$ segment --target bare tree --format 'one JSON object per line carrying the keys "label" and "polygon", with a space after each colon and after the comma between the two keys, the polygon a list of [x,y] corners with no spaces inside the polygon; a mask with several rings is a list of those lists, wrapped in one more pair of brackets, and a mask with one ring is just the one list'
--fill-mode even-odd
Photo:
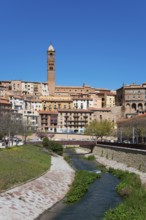
{"label": "bare tree", "polygon": [[7,112],[1,111],[0,112],[0,135],[1,139],[6,140],[8,140],[9,145],[11,140],[13,145],[13,137],[20,132],[22,125],[22,121],[20,115],[11,111],[5,111]]}
{"label": "bare tree", "polygon": [[[122,139],[130,140],[134,143],[144,143],[146,139],[146,117],[142,116],[138,116],[140,117],[137,117],[121,121],[118,124],[118,130],[121,131],[122,131]],[[119,140],[121,136],[121,134],[119,131],[118,134]]]}

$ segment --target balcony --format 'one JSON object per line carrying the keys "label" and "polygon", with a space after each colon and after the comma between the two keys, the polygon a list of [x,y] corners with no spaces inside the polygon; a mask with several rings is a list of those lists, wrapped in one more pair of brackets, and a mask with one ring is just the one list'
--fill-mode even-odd
{"label": "balcony", "polygon": [[79,118],[79,116],[77,115],[72,116],[75,118]]}

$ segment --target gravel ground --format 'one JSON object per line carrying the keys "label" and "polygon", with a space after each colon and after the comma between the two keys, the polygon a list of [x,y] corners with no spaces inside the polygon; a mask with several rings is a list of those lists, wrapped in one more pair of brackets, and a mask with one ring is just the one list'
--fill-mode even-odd
{"label": "gravel ground", "polygon": [[66,163],[62,157],[58,156],[59,157],[52,157],[52,165],[50,170],[44,175],[37,179],[20,186],[14,188],[5,192],[0,194],[0,220],[30,220],[34,219],[40,215],[44,211],[52,206],[66,195],[74,178],[74,172],[72,168]]}

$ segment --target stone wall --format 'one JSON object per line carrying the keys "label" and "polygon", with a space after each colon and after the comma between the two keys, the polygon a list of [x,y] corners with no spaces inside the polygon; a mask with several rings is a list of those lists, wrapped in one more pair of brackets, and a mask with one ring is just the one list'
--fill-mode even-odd
{"label": "stone wall", "polygon": [[104,157],[107,159],[116,161],[122,163],[126,164],[127,166],[135,168],[143,172],[146,172],[146,152],[145,152],[141,150],[137,150],[119,147],[113,146],[99,145],[94,147],[93,152],[94,154],[99,156]]}

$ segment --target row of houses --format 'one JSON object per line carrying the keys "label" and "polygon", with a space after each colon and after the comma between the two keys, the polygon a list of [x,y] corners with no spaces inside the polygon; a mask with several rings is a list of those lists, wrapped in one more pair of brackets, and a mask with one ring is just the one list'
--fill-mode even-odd
{"label": "row of houses", "polygon": [[89,122],[95,119],[98,120],[106,119],[116,123],[121,119],[134,117],[140,114],[144,114],[146,111],[146,83],[139,85],[134,83],[130,85],[124,85],[120,88],[114,91],[103,88],[95,88],[83,83],[83,86],[57,86],[55,83],[55,78],[56,74],[55,69],[55,52],[54,48],[51,44],[47,51],[47,82],[33,82],[17,80],[0,81],[0,109],[7,109],[18,114],[33,130],[43,130],[51,132],[77,132],[82,133]]}
{"label": "row of houses", "polygon": [[[16,111],[20,118],[20,114],[22,119],[22,120],[26,122],[29,127],[33,130],[42,130],[50,132],[68,132],[72,133],[74,132],[83,133],[86,126],[91,121],[95,119],[99,120],[104,119],[110,120],[116,122],[120,114],[119,113],[120,109],[115,107],[109,108],[95,108],[91,105],[88,99],[84,99],[86,104],[81,105],[81,101],[77,102],[77,100],[66,99],[60,98],[60,100],[56,99],[51,99],[46,100],[42,99],[37,100],[35,99],[24,99],[21,97],[15,97],[11,95],[9,99],[1,98],[0,103],[0,108],[5,111],[10,110],[16,113]],[[117,108],[116,113],[114,112]]]}

